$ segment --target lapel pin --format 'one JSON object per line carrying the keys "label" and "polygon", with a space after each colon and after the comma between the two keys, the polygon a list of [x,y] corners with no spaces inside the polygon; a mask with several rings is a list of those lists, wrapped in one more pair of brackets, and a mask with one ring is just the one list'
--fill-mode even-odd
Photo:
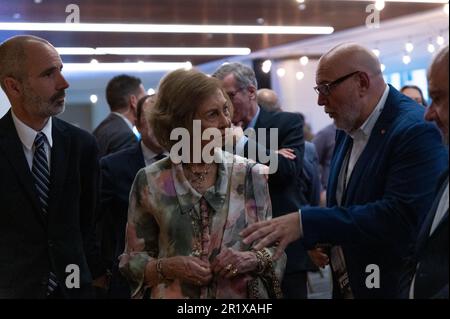
{"label": "lapel pin", "polygon": [[383,130],[382,128],[381,133],[383,136],[386,132],[386,130],[384,129]]}

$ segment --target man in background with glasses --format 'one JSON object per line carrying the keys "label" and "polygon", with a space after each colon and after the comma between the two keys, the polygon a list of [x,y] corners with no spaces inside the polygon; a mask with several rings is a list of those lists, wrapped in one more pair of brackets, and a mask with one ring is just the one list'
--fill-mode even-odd
{"label": "man in background with glasses", "polygon": [[289,242],[300,239],[318,265],[323,266],[330,262],[333,273],[333,298],[393,298],[397,296],[404,260],[411,256],[418,230],[432,203],[436,180],[447,165],[447,153],[441,142],[441,138],[437,128],[424,120],[424,108],[400,93],[394,88],[384,82],[379,60],[371,51],[359,45],[351,43],[337,46],[321,57],[316,75],[318,102],[337,125],[336,146],[330,169],[327,196],[327,208],[304,207],[298,211],[269,221],[252,225],[241,233],[246,244],[262,238],[253,248],[258,249],[272,242],[280,242],[278,247],[280,254]]}
{"label": "man in background with glasses", "polygon": [[[235,146],[236,154],[250,158],[249,145],[255,141],[243,135],[243,130],[253,128],[256,134],[256,141],[257,155],[261,151],[266,154],[277,152],[278,168],[275,173],[269,175],[268,183],[271,200],[273,217],[279,216],[300,208],[302,204],[302,192],[299,180],[302,172],[304,153],[303,121],[298,114],[283,112],[269,112],[259,106],[257,100],[257,81],[254,71],[249,67],[239,63],[229,63],[220,67],[213,75],[220,80],[225,91],[233,103],[233,115],[232,122],[235,126],[238,138]],[[306,281],[305,261],[307,253],[298,241],[287,249],[288,260],[282,288],[284,296],[288,298],[300,298],[305,299],[307,294]],[[276,129],[278,147],[271,146],[270,129]],[[265,145],[261,144],[261,133],[258,129],[265,129]],[[251,159],[261,162],[259,157]]]}

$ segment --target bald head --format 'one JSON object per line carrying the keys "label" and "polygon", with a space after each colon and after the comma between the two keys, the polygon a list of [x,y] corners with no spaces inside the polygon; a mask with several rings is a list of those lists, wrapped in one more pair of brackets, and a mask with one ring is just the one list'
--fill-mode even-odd
{"label": "bald head", "polygon": [[383,78],[379,61],[375,55],[368,49],[358,44],[352,43],[345,43],[335,47],[321,57],[318,66],[316,76],[316,81],[317,85],[316,90],[319,94],[318,99],[318,104],[325,106],[325,111],[334,120],[337,127],[345,131],[350,132],[359,128],[373,111],[386,89],[386,84]]}
{"label": "bald head", "polygon": [[268,89],[261,89],[257,91],[257,101],[260,106],[268,111],[273,112],[281,111],[281,107],[279,104],[278,97],[275,91]]}
{"label": "bald head", "polygon": [[428,72],[428,83],[429,95],[432,101],[431,105],[427,109],[425,116],[426,120],[435,122],[440,129],[444,138],[445,143],[448,145],[449,141],[449,72],[448,74],[449,66],[449,48],[448,45],[437,53],[433,60]]}
{"label": "bald head", "polygon": [[329,67],[334,67],[345,71],[343,72],[362,71],[374,76],[382,77],[381,67],[378,59],[372,51],[356,43],[344,43],[335,47],[320,58],[319,64]]}
{"label": "bald head", "polygon": [[0,82],[1,86],[5,91],[4,81],[6,77],[12,77],[20,81],[22,81],[26,75],[26,70],[25,68],[27,56],[27,49],[29,45],[37,42],[46,44],[50,46],[52,45],[44,39],[35,36],[27,35],[20,35],[8,39],[0,44]]}
{"label": "bald head", "polygon": [[448,78],[449,62],[449,46],[447,45],[441,50],[437,53],[433,60],[428,73],[428,77],[430,77],[437,73],[442,73],[447,75],[447,80]]}

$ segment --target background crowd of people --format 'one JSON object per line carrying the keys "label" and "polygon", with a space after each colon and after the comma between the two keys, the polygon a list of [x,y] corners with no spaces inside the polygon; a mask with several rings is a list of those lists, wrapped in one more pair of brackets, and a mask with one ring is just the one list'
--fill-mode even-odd
{"label": "background crowd of people", "polygon": [[[253,68],[239,63],[223,64],[211,77],[195,69],[173,71],[162,77],[156,94],[147,96],[141,79],[124,74],[113,77],[105,89],[111,112],[91,134],[57,118],[65,106],[65,91],[69,86],[62,72],[63,62],[55,48],[45,39],[22,34],[6,40],[0,46],[0,83],[12,107],[0,120],[0,249],[0,298],[278,298],[307,299],[308,273],[329,265],[333,273],[333,298],[448,298],[448,107],[448,45],[436,54],[428,70],[429,106],[418,86],[407,86],[398,91],[383,78],[379,60],[370,50],[355,43],[345,43],[332,48],[320,58],[316,74],[317,102],[335,122],[313,136],[309,132],[303,114],[284,112],[275,91],[259,87]],[[190,151],[177,162],[171,153],[178,142],[184,143]],[[188,141],[172,132],[181,128],[190,133]],[[378,277],[369,281],[367,268],[378,268]],[[195,122],[200,123],[200,137],[193,132]],[[269,167],[276,160],[277,170],[269,174]],[[205,134],[214,128],[219,137]],[[73,265],[78,271],[78,279],[70,270]]]}

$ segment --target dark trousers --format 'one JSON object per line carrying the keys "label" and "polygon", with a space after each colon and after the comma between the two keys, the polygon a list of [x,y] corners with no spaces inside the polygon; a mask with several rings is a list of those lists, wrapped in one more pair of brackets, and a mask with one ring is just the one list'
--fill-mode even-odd
{"label": "dark trousers", "polygon": [[285,274],[282,283],[282,289],[283,295],[285,299],[307,299],[307,271],[301,271],[293,273]]}

